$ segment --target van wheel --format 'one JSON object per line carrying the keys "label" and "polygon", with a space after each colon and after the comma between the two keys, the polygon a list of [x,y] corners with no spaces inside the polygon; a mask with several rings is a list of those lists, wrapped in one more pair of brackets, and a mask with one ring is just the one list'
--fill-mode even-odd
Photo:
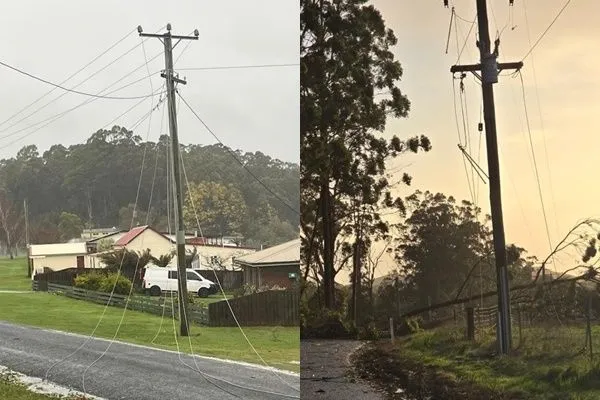
{"label": "van wheel", "polygon": [[209,292],[208,289],[204,288],[200,288],[198,291],[198,296],[202,298],[205,298],[209,296]]}
{"label": "van wheel", "polygon": [[150,295],[153,296],[160,296],[162,292],[160,288],[161,287],[156,286],[152,286],[150,289]]}

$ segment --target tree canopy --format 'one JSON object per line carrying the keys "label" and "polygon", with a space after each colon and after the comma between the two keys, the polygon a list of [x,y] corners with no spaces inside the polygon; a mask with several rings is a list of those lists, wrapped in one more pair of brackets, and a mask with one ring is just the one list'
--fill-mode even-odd
{"label": "tree canopy", "polygon": [[[480,209],[467,200],[459,202],[451,196],[438,193],[417,191],[406,198],[407,216],[402,225],[395,250],[406,304],[423,306],[451,300],[457,297],[462,290],[463,297],[496,289],[496,276],[493,252],[492,234],[489,223],[490,217],[482,214]],[[534,259],[525,258],[526,250],[513,244],[507,246],[509,277],[512,283],[531,282]]]}
{"label": "tree canopy", "polygon": [[[406,117],[411,104],[398,85],[404,71],[390,49],[398,42],[394,32],[387,28],[379,11],[365,0],[301,0],[301,94],[301,168],[303,259],[308,268],[305,272],[305,278],[313,267],[316,279],[323,279],[326,307],[334,307],[334,279],[342,264],[340,260],[346,259],[351,251],[345,243],[349,237],[357,234],[357,212],[361,210],[360,226],[373,234],[385,234],[389,226],[379,216],[381,206],[401,208],[401,199],[394,199],[391,193],[392,186],[385,176],[386,161],[407,152],[428,151],[431,146],[428,138],[422,135],[404,139],[397,136],[387,137],[382,134],[388,117]],[[408,174],[403,182],[410,183]]]}
{"label": "tree canopy", "polygon": [[[167,196],[173,194],[168,175],[169,137],[163,134],[156,142],[145,142],[133,132],[115,125],[112,129],[96,131],[86,142],[66,147],[57,143],[41,154],[34,144],[22,148],[15,157],[0,160],[0,221],[2,225],[1,239],[5,248],[23,244],[23,201],[28,201],[31,243],[52,243],[73,235],[82,227],[75,217],[79,218],[86,228],[119,226],[129,230],[133,216],[133,205],[138,198],[134,223],[143,224],[147,221],[159,230],[167,230]],[[203,182],[236,188],[239,201],[247,211],[241,215],[234,232],[252,240],[259,229],[256,217],[267,204],[276,216],[291,229],[284,232],[298,234],[298,216],[287,207],[299,203],[299,166],[272,158],[260,152],[250,153],[235,150],[235,154],[252,173],[272,189],[274,195],[253,179],[243,167],[233,161],[229,149],[221,145],[194,145],[181,145],[181,152],[187,176],[191,184]],[[272,238],[283,242],[289,238]],[[196,223],[186,228],[193,231]]]}

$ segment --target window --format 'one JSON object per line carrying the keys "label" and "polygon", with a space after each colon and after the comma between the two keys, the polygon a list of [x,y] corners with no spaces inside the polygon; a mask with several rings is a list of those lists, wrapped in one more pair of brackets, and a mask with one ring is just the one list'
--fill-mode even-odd
{"label": "window", "polygon": [[169,271],[168,274],[168,278],[171,279],[178,279],[178,272],[176,271]]}
{"label": "window", "polygon": [[199,276],[193,272],[189,271],[187,271],[186,277],[187,275],[187,280],[201,280]]}

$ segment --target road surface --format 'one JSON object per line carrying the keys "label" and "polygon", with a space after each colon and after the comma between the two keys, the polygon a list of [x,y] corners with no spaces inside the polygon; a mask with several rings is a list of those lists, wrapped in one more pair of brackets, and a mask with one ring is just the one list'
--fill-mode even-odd
{"label": "road surface", "polygon": [[366,383],[353,378],[350,373],[351,367],[349,359],[350,355],[360,347],[362,342],[346,340],[302,340],[301,345],[301,386],[302,398],[322,400],[380,400],[385,397]]}
{"label": "road surface", "polygon": [[[293,374],[279,372],[245,364],[199,357],[192,358],[188,355],[182,355],[180,360],[178,353],[115,342],[104,356],[85,373],[85,392],[109,400],[150,400],[154,399],[193,400],[203,399],[216,400],[236,399],[277,400],[289,398],[299,398],[299,377]],[[20,373],[35,377],[43,378],[51,365],[73,353],[88,337],[41,329],[21,326],[0,321],[0,364]],[[97,359],[108,346],[110,341],[92,338],[84,347],[65,361],[53,367],[47,380],[83,392],[82,382],[84,370]],[[208,382],[198,370],[212,382]]]}

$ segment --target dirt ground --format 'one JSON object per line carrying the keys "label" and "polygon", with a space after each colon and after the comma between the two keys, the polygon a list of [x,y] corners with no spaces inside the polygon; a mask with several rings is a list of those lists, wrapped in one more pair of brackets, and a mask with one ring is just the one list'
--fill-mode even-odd
{"label": "dirt ground", "polygon": [[466,382],[459,382],[453,378],[434,368],[425,366],[402,358],[397,353],[393,352],[390,344],[381,342],[366,345],[360,348],[353,356],[353,361],[359,378],[366,380],[379,387],[381,391],[386,393],[387,399],[398,400],[479,400],[483,399],[494,400],[521,400],[525,399],[515,393],[511,394],[498,393],[475,386]]}
{"label": "dirt ground", "polygon": [[358,379],[353,375],[350,360],[350,356],[363,345],[360,341],[340,340],[301,340],[301,399],[333,400],[382,400],[386,398],[381,391],[374,388],[365,381]]}

